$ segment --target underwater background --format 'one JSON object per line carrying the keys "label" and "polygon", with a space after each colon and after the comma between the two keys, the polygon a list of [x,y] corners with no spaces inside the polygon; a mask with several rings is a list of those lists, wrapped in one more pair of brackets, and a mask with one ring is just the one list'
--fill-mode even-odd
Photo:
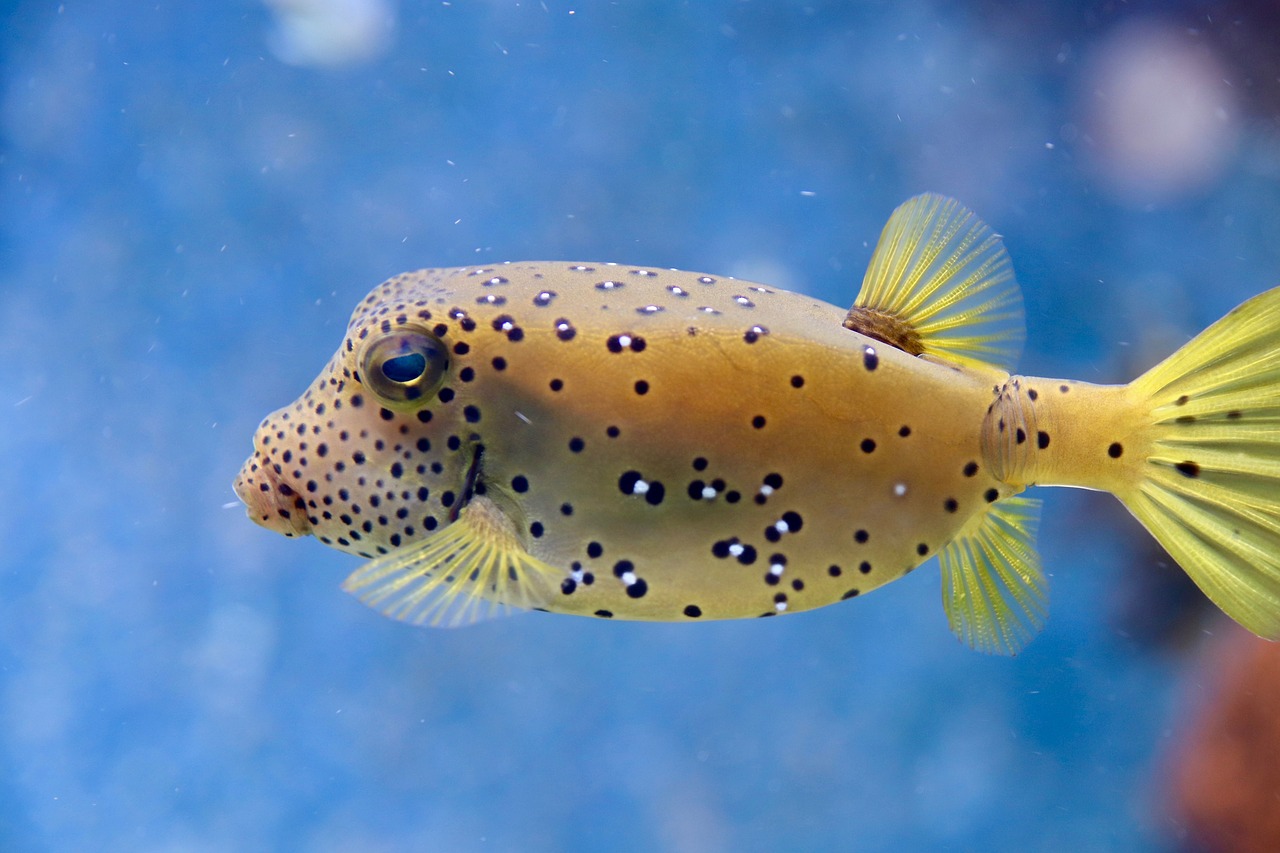
{"label": "underwater background", "polygon": [[[358,561],[309,540],[289,541],[251,524],[229,488],[259,420],[303,391],[337,347],[351,310],[374,284],[405,269],[531,259],[614,261],[749,277],[848,305],[889,211],[922,190],[956,195],[1003,235],[1027,302],[1028,342],[1019,372],[1106,382],[1127,381],[1244,299],[1280,281],[1280,10],[1271,2],[594,2],[315,0],[54,3],[18,0],[0,11],[0,460],[0,851],[332,851],[1253,850],[1226,800],[1232,783],[1273,806],[1280,781],[1222,768],[1206,736],[1229,693],[1241,663],[1274,655],[1211,608],[1110,496],[1046,489],[1040,548],[1053,585],[1049,626],[1018,658],[986,658],[957,643],[945,624],[934,563],[865,599],[781,619],[689,625],[613,623],[533,613],[451,632],[415,629],[380,617],[337,588]],[[1231,729],[1236,752],[1280,762],[1273,712]]]}

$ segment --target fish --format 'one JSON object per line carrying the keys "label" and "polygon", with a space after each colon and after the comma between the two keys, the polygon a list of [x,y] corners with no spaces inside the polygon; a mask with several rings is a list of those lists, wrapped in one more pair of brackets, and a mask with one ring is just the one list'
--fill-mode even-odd
{"label": "fish", "polygon": [[1262,638],[1280,637],[1280,287],[1251,298],[1130,384],[1112,385],[1011,374],[1025,337],[1022,298],[1003,240],[955,199],[924,193],[892,211],[850,310],[777,287],[711,274],[612,263],[524,262],[407,272],[380,284],[356,307],[337,353],[300,399],[263,419],[233,488],[255,523],[289,537],[306,536],[366,560],[344,581],[343,589],[392,618],[419,625],[455,626],[525,609],[604,619],[690,622],[793,614],[860,597],[937,557],[947,624],[964,643],[986,653],[1015,654],[1043,628],[1049,611],[1049,587],[1035,543],[1042,502],[1023,493],[1034,485],[1111,491],[1226,614]]}

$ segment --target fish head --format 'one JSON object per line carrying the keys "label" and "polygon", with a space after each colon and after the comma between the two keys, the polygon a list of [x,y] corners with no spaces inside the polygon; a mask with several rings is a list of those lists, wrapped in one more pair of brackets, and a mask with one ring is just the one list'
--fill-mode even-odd
{"label": "fish head", "polygon": [[453,399],[456,380],[450,343],[470,320],[463,313],[447,309],[448,291],[406,273],[379,286],[355,310],[340,349],[301,398],[269,415],[254,433],[253,452],[235,479],[234,488],[254,522],[286,536],[314,535],[328,546],[372,558],[426,537],[451,523],[468,498],[480,452],[479,435],[470,429],[461,407],[444,405]]}

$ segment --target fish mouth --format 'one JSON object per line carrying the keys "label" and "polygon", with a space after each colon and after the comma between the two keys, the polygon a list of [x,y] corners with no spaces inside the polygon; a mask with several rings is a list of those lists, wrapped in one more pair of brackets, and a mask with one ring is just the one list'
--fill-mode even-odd
{"label": "fish mouth", "polygon": [[246,508],[247,515],[259,525],[288,537],[308,535],[312,532],[308,518],[304,499],[275,473],[272,465],[264,460],[258,452],[245,462],[233,484],[233,490]]}

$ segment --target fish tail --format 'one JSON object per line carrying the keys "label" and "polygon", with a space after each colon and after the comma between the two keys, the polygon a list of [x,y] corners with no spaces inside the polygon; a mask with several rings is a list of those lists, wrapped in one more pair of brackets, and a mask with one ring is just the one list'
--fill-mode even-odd
{"label": "fish tail", "polygon": [[1127,387],[1132,447],[1116,441],[1108,446],[1107,454],[1127,456],[1129,475],[1108,486],[1221,610],[1254,633],[1273,640],[1280,639],[1280,287],[1243,303]]}

